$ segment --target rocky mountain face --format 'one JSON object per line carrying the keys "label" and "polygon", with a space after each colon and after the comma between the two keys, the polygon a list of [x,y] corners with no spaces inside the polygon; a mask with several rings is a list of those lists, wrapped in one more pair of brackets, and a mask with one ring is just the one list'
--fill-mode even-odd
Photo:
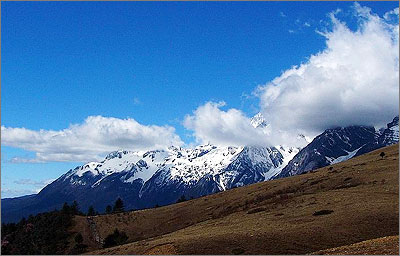
{"label": "rocky mountain face", "polygon": [[344,161],[351,158],[385,146],[391,145],[399,142],[399,123],[398,125],[399,117],[397,116],[388,124],[386,128],[376,131],[374,127],[359,126],[341,127],[327,130],[318,136],[308,145],[301,150],[282,170],[274,179],[296,175],[332,164]]}
{"label": "rocky mountain face", "polygon": [[[104,212],[106,206],[113,203],[119,196],[123,199],[126,209],[140,209],[174,203],[183,195],[187,198],[203,196],[221,191],[262,181],[294,175],[348,159],[354,156],[388,145],[398,143],[398,116],[384,129],[377,131],[372,127],[354,126],[327,130],[302,149],[280,145],[273,147],[248,146],[242,147],[221,147],[213,145],[203,145],[193,148],[170,147],[164,150],[142,151],[115,151],[106,156],[102,162],[91,162],[72,169],[44,188],[38,194],[16,198],[2,199],[2,222],[16,221],[25,216],[61,207],[64,202],[77,201],[85,213],[91,204],[100,212]],[[266,128],[268,124],[261,115],[256,115],[252,120],[252,125],[256,128]]]}

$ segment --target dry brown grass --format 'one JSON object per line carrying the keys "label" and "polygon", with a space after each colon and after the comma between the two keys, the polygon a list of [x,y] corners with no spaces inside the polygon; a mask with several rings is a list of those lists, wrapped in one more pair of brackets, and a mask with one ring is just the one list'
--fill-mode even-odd
{"label": "dry brown grass", "polygon": [[399,236],[389,236],[387,237],[379,238],[365,241],[346,246],[343,246],[320,251],[313,253],[319,255],[399,255]]}
{"label": "dry brown grass", "polygon": [[[99,216],[94,217],[99,233],[103,238],[116,228],[127,233],[130,244],[90,252],[94,254],[305,254],[386,236],[399,235],[398,208],[399,199],[398,186],[398,144],[331,166],[334,168],[325,167],[315,172],[283,179],[259,183],[200,198],[169,206],[126,213]],[[329,214],[313,215],[320,210],[332,210]],[[383,150],[387,156],[381,161],[379,155]],[[83,226],[82,219],[77,219]],[[93,245],[90,249],[96,249]]]}

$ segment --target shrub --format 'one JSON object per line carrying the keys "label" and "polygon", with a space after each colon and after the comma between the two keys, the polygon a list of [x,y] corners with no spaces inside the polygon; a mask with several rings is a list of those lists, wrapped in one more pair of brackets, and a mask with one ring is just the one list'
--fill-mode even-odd
{"label": "shrub", "polygon": [[178,203],[182,202],[187,201],[186,197],[183,195],[177,200],[177,204]]}
{"label": "shrub", "polygon": [[83,242],[83,238],[81,234],[82,233],[78,233],[75,237],[75,241],[77,244],[81,244]]}
{"label": "shrub", "polygon": [[333,210],[319,210],[321,211],[317,211],[312,214],[315,216],[326,215],[330,214],[334,212]]}
{"label": "shrub", "polygon": [[115,229],[113,233],[107,236],[104,240],[104,242],[103,247],[105,248],[119,245],[123,244],[127,241],[128,237],[125,232],[121,232],[117,229]]}
{"label": "shrub", "polygon": [[246,251],[242,248],[235,248],[232,250],[232,254],[235,255],[239,255],[244,253]]}

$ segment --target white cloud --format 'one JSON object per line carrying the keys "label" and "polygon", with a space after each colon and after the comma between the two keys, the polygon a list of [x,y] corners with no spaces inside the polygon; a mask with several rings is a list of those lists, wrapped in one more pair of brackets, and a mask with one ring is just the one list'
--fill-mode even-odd
{"label": "white cloud", "polygon": [[80,161],[84,162],[103,159],[104,155],[114,150],[122,149],[131,150],[145,150],[163,148],[173,145],[182,145],[183,143],[179,137],[175,133],[175,128],[168,126],[143,125],[132,119],[126,119],[110,118],[99,116],[90,116],[81,124],[74,124],[67,128],[59,131],[47,130],[36,131],[23,128],[19,128],[1,127],[2,138],[1,136],[2,145],[9,146],[35,152],[36,158],[32,159],[14,158],[13,162],[32,162],[65,161]]}
{"label": "white cloud", "polygon": [[215,145],[228,146],[241,146],[250,145],[269,146],[286,145],[304,147],[307,142],[298,136],[302,131],[298,130],[293,133],[289,133],[277,129],[273,129],[269,126],[255,128],[251,123],[251,118],[247,117],[242,111],[232,108],[225,111],[220,108],[226,105],[223,101],[218,103],[212,102],[209,102],[197,108],[192,115],[185,116],[184,124],[185,128],[192,130],[197,142],[203,144],[210,143]]}
{"label": "white cloud", "polygon": [[287,15],[281,11],[280,14],[281,17],[287,17]]}
{"label": "white cloud", "polygon": [[[283,74],[267,84],[259,87],[256,91],[260,98],[262,112],[273,128],[289,131],[295,128],[314,134],[328,128],[336,126],[359,125],[371,125],[380,126],[385,124],[398,114],[399,90],[399,28],[398,23],[392,24],[372,13],[369,8],[362,7],[356,3],[354,8],[359,28],[355,31],[350,30],[345,24],[336,18],[336,11],[330,15],[333,26],[332,31],[320,32],[326,39],[326,50],[311,56],[307,62],[287,70]],[[399,13],[394,10],[391,14]]]}
{"label": "white cloud", "polygon": [[387,20],[391,20],[392,18],[394,19],[398,19],[395,21],[398,21],[399,12],[399,8],[396,8],[390,11],[385,13],[384,15],[384,19]]}
{"label": "white cloud", "polygon": [[185,117],[184,124],[185,128],[193,131],[197,142],[202,143],[208,143],[227,146],[229,145],[236,146],[234,145],[268,144],[268,143],[262,130],[256,129],[252,126],[249,118],[244,115],[241,111],[233,108],[226,111],[220,110],[221,107],[225,106],[224,102],[215,103],[213,102],[207,102],[207,103],[197,108],[193,113],[193,115],[188,115]]}

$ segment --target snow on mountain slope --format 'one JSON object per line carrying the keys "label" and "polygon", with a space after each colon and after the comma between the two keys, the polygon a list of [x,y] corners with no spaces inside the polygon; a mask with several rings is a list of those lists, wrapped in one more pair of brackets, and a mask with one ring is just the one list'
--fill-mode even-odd
{"label": "snow on mountain slope", "polygon": [[[123,151],[121,150],[109,153],[102,162],[91,162],[75,168],[62,177],[64,182],[69,180],[71,184],[78,185],[90,185],[93,187],[99,186],[108,176],[119,174],[119,179],[125,183],[131,183],[139,180],[144,184],[149,180],[158,172],[160,172],[158,179],[163,178],[163,182],[167,182],[167,179],[178,181],[187,185],[193,185],[206,176],[214,177],[212,179],[217,180],[219,190],[224,190],[233,186],[238,186],[242,183],[238,181],[234,182],[238,176],[242,176],[246,171],[256,172],[256,175],[242,184],[254,182],[261,180],[267,180],[278,174],[287,163],[299,152],[300,148],[279,145],[275,147],[266,147],[254,146],[250,147],[218,146],[208,144],[198,146],[194,148],[185,148],[172,146],[165,150],[141,151]],[[255,129],[262,129],[269,126],[260,112],[252,118],[251,122]],[[245,170],[240,166],[244,166],[244,160],[247,165]],[[304,136],[298,138],[305,140]],[[247,176],[251,175],[247,172]]]}
{"label": "snow on mountain slope", "polygon": [[290,160],[292,160],[295,155],[299,152],[301,148],[292,147],[284,146],[279,146],[278,148],[281,153],[283,156],[283,160],[282,164],[277,167],[276,168],[271,170],[268,174],[265,175],[265,179],[266,181],[272,179],[274,176],[279,175],[283,168],[288,164]]}
{"label": "snow on mountain slope", "polygon": [[116,151],[111,153],[101,162],[91,162],[76,168],[68,172],[63,178],[64,181],[68,180],[75,185],[86,185],[88,177],[93,179],[92,187],[99,186],[104,179],[110,175],[121,174],[121,181],[127,183],[140,179],[144,184],[158,171],[168,172],[169,179],[179,180],[186,184],[194,184],[206,175],[213,176],[219,175],[219,184],[223,190],[230,186],[235,175],[238,175],[237,170],[226,170],[230,164],[246,160],[252,168],[256,168],[265,181],[273,176],[282,169],[293,156],[298,152],[298,148],[292,148],[280,146],[279,148],[257,147],[220,147],[209,145],[203,145],[190,149],[171,147],[166,150],[160,150],[144,152],[122,151]]}
{"label": "snow on mountain slope", "polygon": [[355,156],[361,147],[359,148],[358,148],[353,151],[348,151],[344,150],[349,154],[343,156],[337,157],[338,158],[332,160],[327,157],[325,157],[329,160],[331,160],[330,163],[331,164],[335,164],[340,162],[345,161]]}

